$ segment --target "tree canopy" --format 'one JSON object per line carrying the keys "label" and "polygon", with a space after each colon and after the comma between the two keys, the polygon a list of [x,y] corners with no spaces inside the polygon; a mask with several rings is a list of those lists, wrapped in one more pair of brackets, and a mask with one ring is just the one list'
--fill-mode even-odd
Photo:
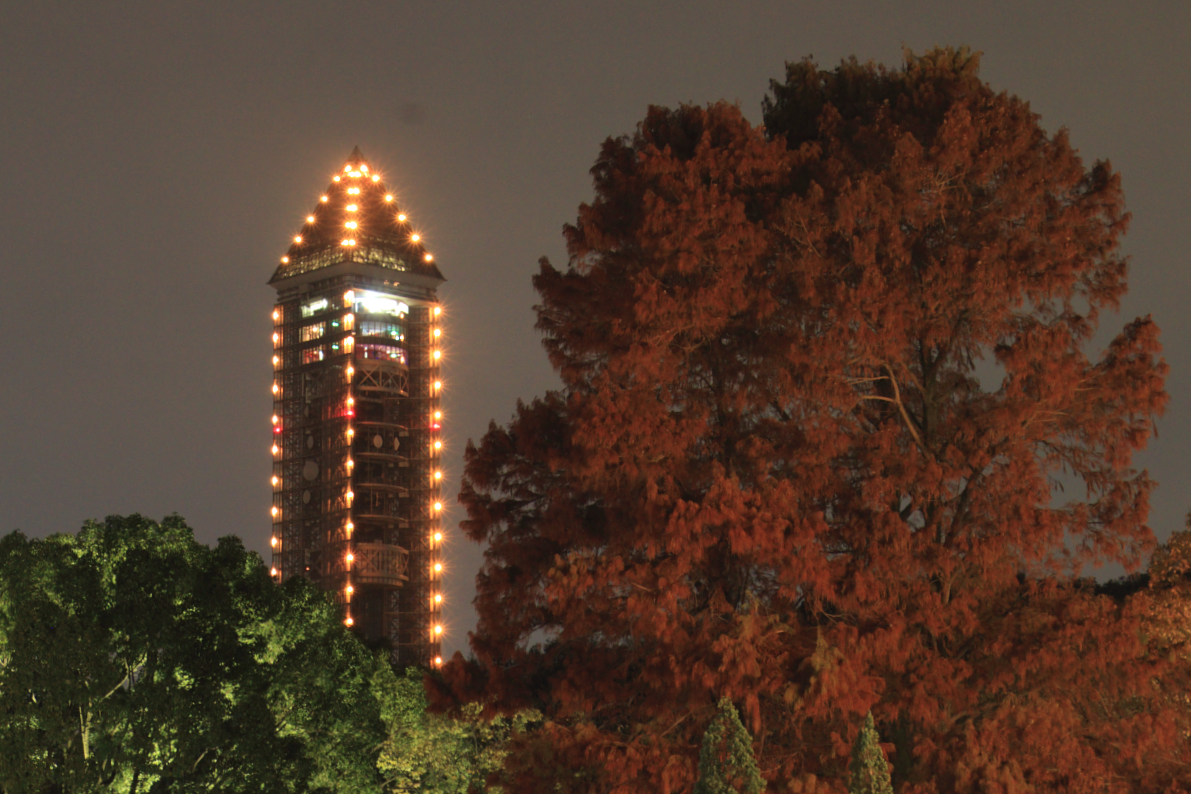
{"label": "tree canopy", "polygon": [[276,587],[259,557],[228,536],[211,549],[195,541],[191,529],[175,515],[159,523],[135,515],[87,523],[78,534],[30,540],[17,531],[0,538],[0,790],[7,794],[31,792],[293,792],[380,791],[375,761],[384,731],[370,681],[381,663],[345,629],[326,597],[300,578]]}
{"label": "tree canopy", "polygon": [[1157,328],[1147,317],[1128,322],[1102,351],[1089,350],[1104,311],[1116,310],[1127,283],[1119,242],[1128,224],[1119,177],[1106,161],[1085,166],[1062,131],[1047,133],[1026,102],[988,87],[966,50],[935,50],[893,69],[848,60],[833,70],[793,62],[765,100],[763,129],[730,104],[651,108],[633,135],[606,140],[592,171],[596,196],[564,230],[570,261],[561,271],[544,259],[536,276],[538,328],[564,387],[524,405],[468,449],[462,495],[470,537],[488,545],[476,600],[475,664],[453,661],[440,696],[492,698],[506,708],[536,704],[548,722],[509,757],[505,775],[521,791],[689,791],[710,706],[724,696],[741,705],[769,790],[844,790],[857,729],[870,709],[892,749],[894,786],[904,792],[1160,790],[1185,776],[1188,753],[1178,713],[1153,685],[1169,665],[1149,647],[1135,610],[1083,588],[1076,575],[1086,563],[1139,564],[1154,544],[1146,519],[1153,482],[1130,464],[1167,402]]}

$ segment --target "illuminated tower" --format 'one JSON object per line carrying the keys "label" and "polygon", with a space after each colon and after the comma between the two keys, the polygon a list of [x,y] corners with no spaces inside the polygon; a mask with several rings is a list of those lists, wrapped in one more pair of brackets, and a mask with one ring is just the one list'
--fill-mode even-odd
{"label": "illuminated tower", "polygon": [[273,313],[273,575],[278,581],[304,575],[335,596],[346,622],[369,641],[387,637],[400,664],[441,664],[441,452],[440,307],[435,291],[444,279],[408,217],[357,147],[313,207],[269,282],[279,293]]}

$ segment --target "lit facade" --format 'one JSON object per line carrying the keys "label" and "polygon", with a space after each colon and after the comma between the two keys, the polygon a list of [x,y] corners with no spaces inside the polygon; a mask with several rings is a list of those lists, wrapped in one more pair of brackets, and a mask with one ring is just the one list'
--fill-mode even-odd
{"label": "lit facade", "polygon": [[368,640],[389,639],[395,662],[406,665],[441,665],[442,601],[441,402],[442,310],[435,292],[444,279],[412,223],[357,147],[306,218],[269,282],[279,293],[273,312],[272,521],[273,576],[277,581],[303,575],[334,595],[345,622]]}

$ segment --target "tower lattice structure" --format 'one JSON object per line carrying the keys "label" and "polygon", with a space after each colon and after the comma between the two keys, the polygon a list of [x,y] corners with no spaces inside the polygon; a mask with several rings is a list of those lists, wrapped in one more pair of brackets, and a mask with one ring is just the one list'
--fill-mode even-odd
{"label": "tower lattice structure", "polygon": [[356,147],[309,214],[269,282],[278,292],[273,314],[273,436],[272,573],[277,582],[303,575],[333,595],[346,623],[368,640],[388,639],[395,662],[406,665],[441,665],[442,544],[441,459],[441,308],[435,290],[445,280],[416,230],[380,177]]}

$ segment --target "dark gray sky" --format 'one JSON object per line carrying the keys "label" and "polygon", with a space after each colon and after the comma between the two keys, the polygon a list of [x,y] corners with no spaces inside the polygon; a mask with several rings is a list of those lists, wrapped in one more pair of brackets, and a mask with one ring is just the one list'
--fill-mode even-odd
{"label": "dark gray sky", "polygon": [[[0,15],[0,334],[4,344],[0,401],[0,533],[17,528],[36,536],[77,529],[84,519],[115,513],[183,514],[204,542],[232,532],[265,555],[270,527],[271,289],[265,282],[318,195],[357,143],[393,187],[449,280],[440,293],[448,308],[447,475],[457,483],[464,443],[556,383],[533,329],[531,276],[541,255],[565,264],[560,228],[592,194],[588,172],[603,138],[630,132],[651,104],[736,100],[755,123],[769,79],[782,76],[784,62],[812,54],[825,67],[850,54],[897,65],[902,49],[962,43],[983,51],[983,78],[1030,101],[1050,131],[1066,125],[1086,160],[1108,157],[1122,173],[1130,211],[1131,291],[1113,328],[1138,314],[1153,313],[1163,330],[1172,404],[1142,462],[1161,482],[1151,523],[1162,539],[1190,508],[1191,348],[1188,192],[1191,178],[1191,5],[1182,0],[1125,4],[1118,0],[878,2],[458,2],[320,3],[295,0],[285,3],[13,2]],[[465,646],[478,550],[456,534],[450,548],[447,652]]]}

